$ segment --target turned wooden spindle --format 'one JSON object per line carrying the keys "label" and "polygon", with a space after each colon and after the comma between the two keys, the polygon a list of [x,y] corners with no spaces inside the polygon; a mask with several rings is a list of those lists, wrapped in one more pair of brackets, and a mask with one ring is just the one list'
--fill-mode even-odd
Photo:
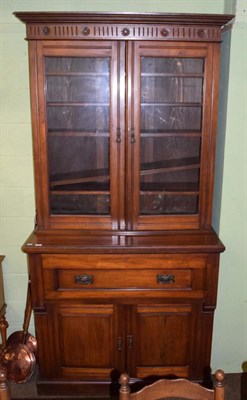
{"label": "turned wooden spindle", "polygon": [[219,369],[219,370],[216,371],[215,376],[215,387],[216,399],[219,400],[224,400],[224,392],[225,394],[224,381],[225,375],[224,371],[223,371]]}
{"label": "turned wooden spindle", "polygon": [[7,377],[6,370],[2,367],[0,367],[0,400],[11,400],[10,393],[10,388],[8,380],[7,382]]}
{"label": "turned wooden spindle", "polygon": [[125,400],[129,399],[130,389],[129,384],[130,378],[128,374],[126,373],[122,373],[120,377],[119,382],[121,386],[119,392],[120,400]]}

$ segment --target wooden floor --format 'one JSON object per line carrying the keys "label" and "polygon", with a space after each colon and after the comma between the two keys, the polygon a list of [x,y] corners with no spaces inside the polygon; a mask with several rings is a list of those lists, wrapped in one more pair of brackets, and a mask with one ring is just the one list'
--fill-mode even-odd
{"label": "wooden floor", "polygon": [[[76,399],[93,400],[92,398],[86,398],[82,396],[64,397],[58,396],[47,397],[37,395],[36,384],[36,375],[35,373],[29,382],[22,384],[11,384],[11,395],[13,400],[25,399],[30,400],[76,400]],[[225,384],[225,388],[226,396],[225,400],[247,400],[247,372],[242,374],[226,374]]]}

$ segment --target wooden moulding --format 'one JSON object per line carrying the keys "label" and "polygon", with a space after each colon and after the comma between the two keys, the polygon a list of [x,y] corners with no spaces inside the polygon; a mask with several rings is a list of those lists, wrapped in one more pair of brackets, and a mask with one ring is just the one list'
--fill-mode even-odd
{"label": "wooden moulding", "polygon": [[136,14],[132,13],[53,13],[17,12],[13,14],[27,25],[27,39],[30,40],[40,39],[45,40],[62,39],[77,40],[88,39],[141,40],[192,41],[219,42],[221,39],[221,31],[229,28],[234,17],[233,15],[197,14],[181,14],[143,13]]}
{"label": "wooden moulding", "polygon": [[23,245],[22,250],[26,253],[58,253],[61,248],[63,253],[71,253],[75,254],[90,253],[111,253],[114,249],[114,253],[125,253],[129,254],[134,253],[166,253],[170,254],[177,253],[220,253],[224,251],[224,245],[213,231],[204,232],[190,231],[178,232],[174,231],[162,232],[119,232],[102,231],[100,235],[93,231],[83,232],[80,230],[54,230],[53,233],[38,231],[34,231]]}

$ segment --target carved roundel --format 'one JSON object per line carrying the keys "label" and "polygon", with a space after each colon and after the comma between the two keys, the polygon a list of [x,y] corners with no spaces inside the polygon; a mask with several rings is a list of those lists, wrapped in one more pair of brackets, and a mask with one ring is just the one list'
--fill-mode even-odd
{"label": "carved roundel", "polygon": [[163,29],[162,28],[160,32],[161,36],[166,37],[168,37],[170,32],[169,31],[168,29],[164,28]]}
{"label": "carved roundel", "polygon": [[206,35],[206,30],[204,29],[199,29],[198,31],[198,35],[200,38],[204,38]]}
{"label": "carved roundel", "polygon": [[50,28],[47,26],[42,26],[41,29],[41,33],[44,35],[49,35],[50,31]]}
{"label": "carved roundel", "polygon": [[87,27],[83,27],[82,29],[82,33],[84,36],[88,36],[90,34],[90,30],[89,27],[85,26]]}
{"label": "carved roundel", "polygon": [[128,27],[124,27],[126,28],[123,28],[121,32],[123,36],[128,36],[130,33],[130,29]]}

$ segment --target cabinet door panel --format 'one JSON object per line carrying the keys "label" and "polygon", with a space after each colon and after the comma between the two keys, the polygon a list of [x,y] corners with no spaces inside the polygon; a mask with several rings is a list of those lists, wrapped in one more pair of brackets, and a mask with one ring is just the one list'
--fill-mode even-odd
{"label": "cabinet door panel", "polygon": [[60,356],[61,376],[68,378],[86,378],[92,376],[99,379],[110,379],[113,371],[117,368],[121,367],[121,362],[122,343],[120,343],[121,335],[119,326],[120,316],[120,312],[112,305],[74,305],[70,306],[58,306],[57,323],[59,352]]}
{"label": "cabinet door panel", "polygon": [[136,361],[131,365],[135,370],[135,376],[139,377],[143,377],[151,375],[155,375],[159,376],[171,374],[177,374],[181,376],[189,376],[189,367],[191,359],[190,353],[191,349],[191,343],[193,343],[193,310],[191,304],[169,304],[165,305],[137,305],[133,322],[135,326],[134,335],[139,340],[135,340],[135,354],[130,354],[130,359],[134,356]]}
{"label": "cabinet door panel", "polygon": [[212,134],[209,124],[212,104],[205,94],[211,89],[209,85],[212,66],[212,49],[210,44],[202,47],[195,44],[186,45],[183,49],[183,44],[176,45],[169,43],[134,43],[130,45],[129,70],[134,76],[129,82],[129,87],[135,95],[129,103],[130,113],[129,120],[130,132],[129,161],[131,165],[128,177],[134,181],[129,187],[130,192],[130,202],[129,219],[134,229],[169,229],[198,228],[205,218],[203,207],[205,203],[205,196],[211,196],[205,187],[210,184],[205,178],[212,165],[208,165],[204,155],[208,152],[207,142]]}
{"label": "cabinet door panel", "polygon": [[[36,165],[40,175],[42,194],[41,201],[38,205],[38,217],[47,228],[72,228],[79,227],[96,229],[117,229],[123,218],[123,205],[119,206],[119,195],[123,196],[122,192],[124,176],[118,173],[119,168],[124,169],[122,164],[123,160],[124,126],[124,105],[120,90],[115,90],[124,74],[123,68],[124,62],[124,43],[109,42],[77,43],[72,46],[61,41],[55,48],[52,42],[38,43],[38,70],[42,72],[39,82],[39,103],[40,111],[43,117],[40,121],[39,144],[41,155],[41,165]],[[121,89],[125,91],[122,84]]]}

